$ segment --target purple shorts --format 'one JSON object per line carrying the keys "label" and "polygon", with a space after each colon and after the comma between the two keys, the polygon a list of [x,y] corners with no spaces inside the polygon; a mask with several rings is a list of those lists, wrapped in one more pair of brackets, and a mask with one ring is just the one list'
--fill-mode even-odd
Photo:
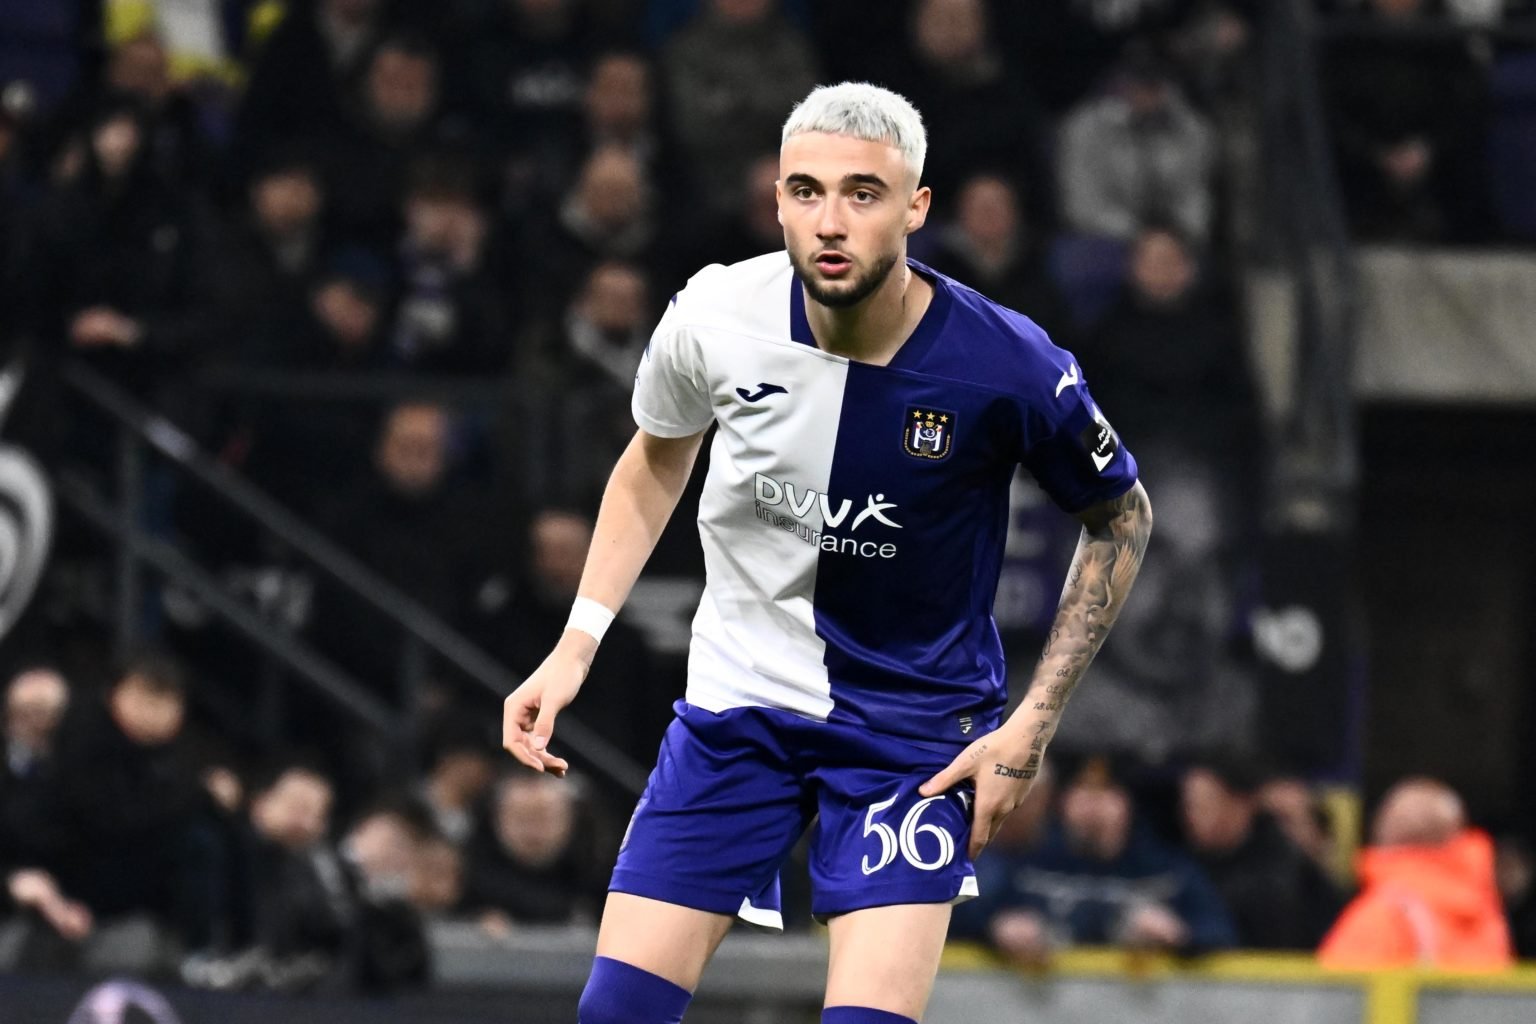
{"label": "purple shorts", "polygon": [[872,906],[956,902],[977,895],[975,872],[967,853],[972,792],[968,784],[936,797],[921,798],[917,787],[945,767],[964,745],[945,755],[848,725],[819,722],[778,710],[748,707],[713,714],[680,701],[621,847],[609,889],[712,912],[739,915],[751,924],[782,928],[778,873],[781,863],[814,818],[816,824],[811,847],[812,912],[820,919]]}

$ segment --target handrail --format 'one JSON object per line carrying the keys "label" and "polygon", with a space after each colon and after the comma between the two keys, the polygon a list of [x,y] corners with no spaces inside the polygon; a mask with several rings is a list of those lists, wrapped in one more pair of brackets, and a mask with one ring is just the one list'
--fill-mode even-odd
{"label": "handrail", "polygon": [[[77,362],[65,366],[62,380],[167,459],[233,504],[318,567],[484,688],[501,697],[517,686],[516,676],[425,607],[346,552],[257,487],[207,454],[189,435],[95,371]],[[643,790],[647,773],[634,761],[570,714],[562,717],[560,739],[599,773],[636,795]]]}
{"label": "handrail", "polygon": [[142,527],[124,523],[121,516],[78,475],[64,473],[58,481],[59,496],[95,528],[122,541],[134,555],[193,592],[243,634],[292,669],[309,678],[327,697],[380,732],[396,736],[403,732],[401,717],[353,678],[308,648],[291,631],[263,619],[227,593],[217,580],[171,544],[150,536]]}

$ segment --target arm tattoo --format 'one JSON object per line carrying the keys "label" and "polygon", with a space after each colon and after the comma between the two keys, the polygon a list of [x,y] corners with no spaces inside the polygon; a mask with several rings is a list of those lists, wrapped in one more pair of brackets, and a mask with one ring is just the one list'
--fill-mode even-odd
{"label": "arm tattoo", "polygon": [[[1090,508],[1079,515],[1084,526],[1058,609],[1024,702],[1038,721],[1031,749],[1044,749],[1066,704],[1113,625],[1137,575],[1150,537],[1153,515],[1145,492],[1139,482],[1121,497]],[[1008,774],[1024,770],[997,765],[997,774]]]}

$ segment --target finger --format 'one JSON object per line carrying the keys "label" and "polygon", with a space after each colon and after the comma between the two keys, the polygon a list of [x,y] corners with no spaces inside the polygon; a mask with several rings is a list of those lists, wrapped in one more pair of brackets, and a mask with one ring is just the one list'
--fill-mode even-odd
{"label": "finger", "polygon": [[961,758],[957,758],[941,771],[920,786],[919,792],[922,797],[931,797],[945,792],[966,777],[961,762]]}
{"label": "finger", "polygon": [[523,764],[537,771],[543,771],[544,767],[538,753],[532,749],[527,733],[520,729],[514,728],[509,736],[504,739],[504,748]]}
{"label": "finger", "polygon": [[546,702],[540,709],[531,733],[531,746],[536,751],[541,752],[546,749],[553,733],[557,713],[550,703]]}
{"label": "finger", "polygon": [[977,858],[990,841],[997,825],[999,816],[994,812],[984,813],[982,808],[978,806],[973,821],[968,852],[971,859]]}

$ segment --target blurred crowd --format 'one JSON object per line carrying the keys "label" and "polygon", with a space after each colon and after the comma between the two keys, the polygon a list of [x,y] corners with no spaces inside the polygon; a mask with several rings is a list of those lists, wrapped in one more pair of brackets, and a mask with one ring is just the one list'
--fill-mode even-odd
{"label": "blurred crowd", "polygon": [[[34,390],[72,360],[104,373],[517,673],[534,668],[563,623],[590,539],[596,494],[631,432],[627,392],[655,317],[696,269],[782,248],[773,200],[779,125],[815,82],[868,78],[903,92],[927,115],[934,213],[912,256],[1031,316],[1077,356],[1098,399],[1140,459],[1164,510],[1143,586],[1059,742],[1084,758],[988,856],[987,900],[963,911],[963,929],[1026,961],[1073,942],[1315,949],[1345,903],[1306,785],[1260,779],[1238,767],[1261,733],[1243,634],[1267,445],[1232,269],[1253,241],[1258,49],[1264,6],[1256,0],[1086,0],[1082,2],[693,0],[8,0],[0,14],[0,343],[26,357]],[[158,587],[140,629],[162,653],[109,659],[106,550],[66,528],[40,601],[10,647],[0,854],[18,930],[13,963],[68,964],[113,921],[146,913],[159,923],[185,980],[218,988],[411,985],[426,977],[425,921],[457,914],[493,932],[528,922],[591,920],[625,810],[619,793],[509,774],[496,754],[497,701],[443,671],[424,695],[400,692],[400,645],[377,610],[294,568],[288,554],[195,491],[150,473],[149,524],[418,721],[416,762],[400,766],[360,729],[298,684],[272,705],[271,672],[187,595]],[[1327,36],[1320,84],[1350,219],[1362,239],[1455,242],[1528,237],[1499,186],[1507,162],[1485,160],[1515,67],[1484,35],[1416,30],[1436,25],[1494,26],[1512,4],[1371,0],[1332,6],[1370,29]],[[614,626],[574,715],[635,761],[649,764],[682,678],[676,639],[629,618]],[[44,400],[7,423],[48,464],[111,479],[113,449],[101,424]],[[1026,542],[1011,545],[998,617],[1015,664],[1030,665],[1050,610],[1023,574],[1059,581],[1062,568]],[[492,403],[414,396],[373,404],[243,386],[300,373],[335,380],[458,381],[492,388]],[[1144,821],[1123,765],[1156,764],[1162,795]],[[652,572],[685,580],[700,570],[686,542],[664,542]],[[1015,539],[1035,536],[1037,496],[1022,493]],[[1219,740],[1240,754],[1202,765]]]}

